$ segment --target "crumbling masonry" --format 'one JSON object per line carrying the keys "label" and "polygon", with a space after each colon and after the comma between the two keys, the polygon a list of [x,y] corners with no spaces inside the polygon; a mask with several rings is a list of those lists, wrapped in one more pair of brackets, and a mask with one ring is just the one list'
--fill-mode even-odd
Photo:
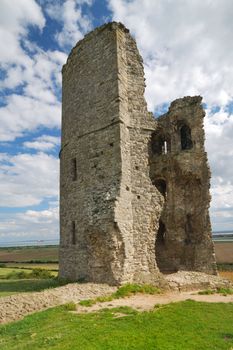
{"label": "crumbling masonry", "polygon": [[204,147],[203,112],[200,96],[183,98],[172,102],[168,112],[156,120],[148,110],[144,96],[145,84],[143,64],[135,42],[129,32],[122,24],[113,22],[98,28],[90,33],[73,48],[63,69],[62,135],[60,189],[60,221],[61,229],[60,252],[60,277],[66,278],[76,281],[87,281],[104,282],[115,285],[126,282],[149,282],[154,283],[159,280],[161,274],[182,270],[202,271],[211,274],[216,274],[216,268],[208,209],[210,200],[209,190],[210,172]]}

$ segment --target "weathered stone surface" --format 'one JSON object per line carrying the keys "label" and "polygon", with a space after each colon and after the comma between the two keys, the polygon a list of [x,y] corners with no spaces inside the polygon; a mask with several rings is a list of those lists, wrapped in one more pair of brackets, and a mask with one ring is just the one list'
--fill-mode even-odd
{"label": "weathered stone surface", "polygon": [[98,28],[89,34],[74,47],[63,69],[62,144],[61,154],[60,211],[61,234],[60,255],[60,277],[76,280],[103,282],[115,285],[126,282],[148,282],[157,283],[162,277],[160,271],[194,270],[215,273],[215,262],[208,211],[209,203],[209,179],[210,175],[204,148],[203,113],[200,97],[188,97],[173,102],[168,113],[157,120],[148,112],[144,94],[145,85],[142,60],[135,43],[129,32],[122,24],[113,22]]}
{"label": "weathered stone surface", "polygon": [[0,298],[0,324],[15,321],[21,319],[25,316],[34,312],[43,310],[63,304],[71,302],[77,303],[82,300],[87,299],[91,299],[95,298],[99,296],[104,296],[109,295],[116,291],[116,287],[111,287],[105,284],[99,284],[87,283],[83,284],[73,283],[60,287],[48,289],[40,292],[28,293],[20,293],[18,294]]}
{"label": "weathered stone surface", "polygon": [[[202,98],[199,96],[194,97],[185,97],[172,102],[168,112],[164,115],[158,118],[158,126],[156,130],[152,135],[152,149],[150,157],[151,177],[152,181],[163,194],[165,200],[165,204],[160,219],[160,223],[159,234],[156,245],[156,251],[157,263],[161,271],[176,271],[181,270],[200,271],[208,273],[216,273],[216,268],[214,250],[211,234],[211,229],[209,215],[209,210],[210,196],[209,192],[210,182],[210,172],[204,147],[204,138],[203,119],[205,114],[201,105]],[[167,154],[162,149],[165,141],[167,144]]]}
{"label": "weathered stone surface", "polygon": [[165,278],[171,290],[188,291],[200,290],[207,289],[211,289],[215,290],[221,288],[228,288],[232,289],[233,284],[230,280],[200,272],[188,271],[181,271],[171,274],[167,274]]}

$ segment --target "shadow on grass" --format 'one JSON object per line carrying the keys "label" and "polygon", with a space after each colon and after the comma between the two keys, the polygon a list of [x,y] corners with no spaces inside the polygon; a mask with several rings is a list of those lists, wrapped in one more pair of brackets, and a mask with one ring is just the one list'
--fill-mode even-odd
{"label": "shadow on grass", "polygon": [[61,285],[57,279],[46,279],[42,280],[34,279],[28,279],[26,280],[1,280],[0,283],[0,295],[4,296],[16,293],[25,292],[40,291],[49,288],[53,288]]}

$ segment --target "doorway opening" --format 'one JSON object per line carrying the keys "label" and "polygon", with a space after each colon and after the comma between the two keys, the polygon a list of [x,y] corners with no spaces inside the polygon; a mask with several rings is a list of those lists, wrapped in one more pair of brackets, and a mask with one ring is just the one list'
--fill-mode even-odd
{"label": "doorway opening", "polygon": [[159,226],[155,244],[155,253],[157,265],[159,269],[162,273],[166,270],[166,227],[163,221],[161,220],[159,220]]}

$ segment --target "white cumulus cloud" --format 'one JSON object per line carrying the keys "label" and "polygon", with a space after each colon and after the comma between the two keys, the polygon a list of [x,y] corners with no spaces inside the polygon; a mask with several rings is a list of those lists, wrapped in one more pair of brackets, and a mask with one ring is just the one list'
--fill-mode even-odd
{"label": "white cumulus cloud", "polygon": [[232,67],[233,53],[233,43],[232,39],[233,25],[232,19],[233,13],[233,5],[231,0],[202,0],[188,1],[178,0],[174,3],[167,0],[158,0],[154,1],[146,0],[109,0],[109,6],[113,13],[114,20],[122,21],[136,37],[137,43],[144,58],[147,83],[146,96],[151,109],[161,103],[168,102],[180,96],[199,94],[203,95],[206,103],[212,104],[225,105],[233,99],[233,89],[232,85],[233,71]]}
{"label": "white cumulus cloud", "polygon": [[206,142],[212,173],[212,199],[211,210],[213,227],[232,228],[232,220],[226,220],[226,216],[232,217],[233,197],[232,193],[233,165],[232,151],[233,147],[233,109],[228,106],[233,103],[233,42],[232,38],[233,28],[233,4],[231,0],[202,0],[188,1],[178,0],[174,2],[167,0],[158,0],[154,1],[148,0],[109,0],[108,3],[114,20],[123,22],[135,37],[140,51],[143,56],[147,86],[145,95],[150,110],[161,110],[163,105],[167,105],[176,98],[188,95],[202,95],[207,106],[207,115],[205,119]]}
{"label": "white cumulus cloud", "polygon": [[49,151],[53,149],[57,146],[60,145],[60,137],[58,137],[47,135],[43,135],[37,138],[32,141],[27,141],[23,143],[24,147],[33,149],[41,151]]}
{"label": "white cumulus cloud", "polygon": [[17,242],[31,240],[37,240],[38,242],[50,240],[57,240],[59,231],[59,212],[58,207],[51,206],[46,210],[29,210],[15,214],[13,213],[8,213],[0,214],[0,219],[1,223],[0,230],[0,243],[11,242]]}
{"label": "white cumulus cloud", "polygon": [[62,4],[58,2],[47,2],[46,11],[49,16],[62,24],[62,30],[56,33],[55,37],[58,43],[62,48],[67,47],[74,46],[78,40],[80,40],[86,32],[92,28],[92,23],[89,17],[83,13],[81,6],[85,4],[89,6],[92,4],[92,0],[65,0]]}
{"label": "white cumulus cloud", "polygon": [[[0,141],[12,141],[16,138],[22,136],[35,130],[41,126],[51,128],[56,127],[60,127],[61,110],[59,93],[61,89],[61,68],[67,59],[67,54],[58,50],[44,50],[28,39],[29,28],[33,25],[41,31],[45,24],[45,19],[41,7],[33,0],[18,0],[6,1],[4,0],[0,2],[0,38],[5,32],[9,32],[13,39],[7,44],[0,40],[0,67],[3,73],[3,77],[0,83],[0,88],[6,91],[5,96],[2,96],[3,103],[1,103],[0,112]],[[4,55],[8,51],[8,46],[11,51],[9,57]],[[16,89],[20,89],[19,93]]]}
{"label": "white cumulus cloud", "polygon": [[0,154],[0,188],[1,198],[0,207],[22,207],[36,205],[40,203],[46,198],[58,197],[58,187],[59,163],[58,159],[50,155],[41,152],[36,154],[30,154],[24,153],[12,156],[5,154]]}
{"label": "white cumulus cloud", "polygon": [[12,63],[25,64],[28,60],[28,58],[21,46],[20,40],[27,36],[28,32],[29,25],[36,26],[41,30],[42,30],[45,24],[45,19],[42,12],[41,8],[35,0],[1,0],[0,3],[0,59],[1,65]]}

